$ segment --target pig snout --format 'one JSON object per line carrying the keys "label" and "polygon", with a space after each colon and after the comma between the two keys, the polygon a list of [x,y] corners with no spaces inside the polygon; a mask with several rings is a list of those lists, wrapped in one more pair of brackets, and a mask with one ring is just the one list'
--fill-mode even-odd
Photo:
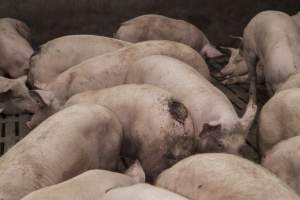
{"label": "pig snout", "polygon": [[231,64],[227,64],[220,72],[223,76],[232,76],[235,69],[237,67]]}

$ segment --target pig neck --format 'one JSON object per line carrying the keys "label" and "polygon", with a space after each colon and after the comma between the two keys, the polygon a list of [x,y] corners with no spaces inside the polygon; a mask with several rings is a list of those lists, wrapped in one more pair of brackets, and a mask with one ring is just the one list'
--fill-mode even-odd
{"label": "pig neck", "polygon": [[58,107],[62,107],[65,103],[72,95],[70,97],[69,92],[69,88],[71,83],[67,80],[69,79],[59,77],[60,79],[55,81],[51,84],[47,86],[45,90],[52,92],[54,96],[55,97],[54,102]]}
{"label": "pig neck", "polygon": [[[193,119],[197,133],[201,132],[203,127],[204,123],[216,122],[222,124],[222,129],[226,129],[230,130],[232,126],[233,127],[239,122],[239,118],[230,101],[225,97],[221,94],[213,94],[215,95],[209,94],[204,99],[202,94],[200,93],[199,98],[195,97],[187,99],[183,101],[187,107],[192,108],[190,109],[191,115]],[[200,98],[203,101],[199,101]]]}

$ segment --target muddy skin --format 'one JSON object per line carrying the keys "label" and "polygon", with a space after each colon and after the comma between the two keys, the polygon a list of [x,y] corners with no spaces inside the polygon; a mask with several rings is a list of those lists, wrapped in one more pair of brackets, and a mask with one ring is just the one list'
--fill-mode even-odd
{"label": "muddy skin", "polygon": [[217,152],[223,152],[225,151],[225,147],[222,141],[225,137],[224,133],[223,135],[222,133],[220,124],[215,127],[210,126],[206,124],[205,123],[202,131],[199,136],[200,138],[200,140],[205,140],[205,149],[201,144],[199,152],[200,150],[202,153]]}
{"label": "muddy skin", "polygon": [[171,99],[168,101],[169,111],[170,113],[173,118],[177,121],[183,124],[184,124],[185,119],[188,117],[188,111],[186,107],[181,103],[173,99]]}

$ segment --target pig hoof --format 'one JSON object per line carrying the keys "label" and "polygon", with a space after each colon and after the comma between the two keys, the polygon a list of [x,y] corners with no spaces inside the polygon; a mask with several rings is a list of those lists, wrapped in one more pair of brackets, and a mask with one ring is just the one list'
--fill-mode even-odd
{"label": "pig hoof", "polygon": [[31,122],[29,121],[25,123],[26,127],[31,130],[33,128]]}
{"label": "pig hoof", "polygon": [[219,78],[223,78],[225,75],[224,74],[220,72],[216,72],[216,73],[211,74],[215,77]]}

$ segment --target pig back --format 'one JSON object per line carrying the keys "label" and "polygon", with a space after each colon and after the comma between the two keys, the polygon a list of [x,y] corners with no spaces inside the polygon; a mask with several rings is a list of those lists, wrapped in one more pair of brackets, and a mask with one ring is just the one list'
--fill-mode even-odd
{"label": "pig back", "polygon": [[171,192],[164,189],[149,185],[150,184],[138,184],[134,185],[125,187],[115,188],[111,190],[104,196],[103,200],[117,200],[121,199],[130,200],[158,200],[156,199],[163,200],[188,200],[188,199],[177,194]]}
{"label": "pig back", "polygon": [[[106,108],[95,105],[82,104],[72,106],[57,113],[49,118],[32,131],[22,140],[9,150],[5,155],[0,158],[0,197],[5,196],[9,200],[19,199],[32,191],[51,185],[59,183],[75,176],[87,170],[98,168],[114,170],[117,164],[122,136],[120,123],[116,117]],[[109,147],[106,142],[110,143]],[[11,179],[12,175],[15,178]]]}
{"label": "pig back", "polygon": [[29,82],[34,86],[38,88],[43,88],[60,74],[65,71],[69,68],[82,62],[87,59],[107,53],[115,51],[126,46],[130,46],[130,43],[110,38],[100,36],[88,35],[69,35],[52,40],[41,46],[35,53],[31,58],[31,64],[29,72]]}
{"label": "pig back", "polygon": [[261,200],[287,199],[292,200],[298,200],[299,198],[288,186],[266,170],[258,165],[244,159],[228,154],[199,154],[181,161],[169,169],[160,174],[156,181],[156,185],[165,188],[194,200],[204,200],[208,199],[221,200],[238,200],[242,199]]}
{"label": "pig back", "polygon": [[107,192],[114,188],[122,187],[131,185],[136,183],[133,179],[128,176],[121,174],[113,172],[102,170],[91,170],[86,172],[71,179],[56,185],[50,186],[33,192],[22,199],[23,200],[50,200],[54,199],[59,200],[64,200],[68,199],[72,200],[93,199],[101,199],[105,196]]}
{"label": "pig back", "polygon": [[195,142],[196,144],[194,129],[191,117],[185,106],[179,101],[172,97],[170,93],[162,89],[149,85],[142,85],[128,84],[102,90],[82,93],[74,96],[67,101],[66,107],[81,102],[90,103],[94,103],[105,106],[112,110],[118,117],[123,125],[124,135],[122,155],[133,157],[137,156],[141,162],[145,171],[148,176],[156,176],[162,170],[183,158],[192,154],[195,150]]}

